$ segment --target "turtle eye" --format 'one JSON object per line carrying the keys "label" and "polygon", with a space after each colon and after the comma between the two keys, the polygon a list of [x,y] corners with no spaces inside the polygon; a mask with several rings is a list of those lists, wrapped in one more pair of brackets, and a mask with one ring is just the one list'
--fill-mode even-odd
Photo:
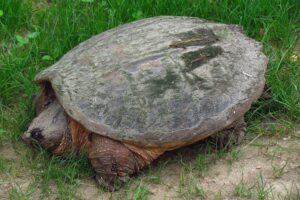
{"label": "turtle eye", "polygon": [[35,128],[31,130],[30,133],[32,138],[38,140],[39,140],[43,139],[42,130],[38,128]]}
{"label": "turtle eye", "polygon": [[47,100],[44,104],[44,106],[43,104],[44,108],[46,108],[53,102],[51,100]]}

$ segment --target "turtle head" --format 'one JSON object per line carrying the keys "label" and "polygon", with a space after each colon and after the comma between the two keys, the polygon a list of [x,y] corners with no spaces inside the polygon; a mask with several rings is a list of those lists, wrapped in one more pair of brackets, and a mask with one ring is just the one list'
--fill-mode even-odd
{"label": "turtle head", "polygon": [[[31,146],[36,147],[41,147],[53,153],[55,153],[64,138],[68,138],[69,131],[68,124],[68,120],[62,106],[55,100],[42,111],[31,123],[27,131],[23,134],[22,138],[24,142]],[[71,141],[65,140],[66,146],[68,142],[71,143]]]}

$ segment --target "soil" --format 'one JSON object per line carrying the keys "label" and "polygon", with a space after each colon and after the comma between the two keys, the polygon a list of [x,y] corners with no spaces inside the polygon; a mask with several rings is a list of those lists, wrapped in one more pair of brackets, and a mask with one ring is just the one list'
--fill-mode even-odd
{"label": "soil", "polygon": [[[194,166],[196,158],[204,144],[198,144],[168,153],[160,158],[152,167],[141,172],[138,176],[133,178],[150,192],[147,199],[153,200],[168,199],[201,199],[202,196],[205,199],[243,199],[233,194],[238,184],[242,184],[251,191],[249,199],[257,199],[258,187],[262,180],[265,185],[264,190],[268,190],[268,199],[282,199],[286,198],[295,199],[299,199],[300,177],[300,130],[295,135],[284,138],[271,137],[257,137],[256,139],[230,151],[225,153],[220,159],[215,159],[212,163],[211,160],[201,175],[196,171],[187,169],[187,166]],[[129,199],[133,199],[137,184],[131,184],[127,193],[124,189],[114,193],[106,192],[99,188],[93,178],[80,180],[79,191],[76,198],[81,199],[97,199],[101,200],[110,199],[125,199],[124,194]],[[32,185],[34,181],[34,175],[27,170],[20,167],[20,169],[11,170],[14,174],[5,173],[0,175],[0,199],[9,199],[8,193],[13,187],[18,188],[22,191],[27,191]],[[22,163],[18,152],[9,143],[2,146],[0,152],[1,158],[13,162]],[[30,192],[30,199],[41,199],[39,187],[34,187],[38,189]],[[150,181],[153,174],[157,174],[160,170],[160,181],[156,183]],[[55,191],[56,187],[54,184],[51,190]],[[45,199],[56,199],[50,196]],[[165,162],[164,166],[157,164]],[[201,196],[199,190],[204,191]]]}
{"label": "soil", "polygon": [[[257,199],[257,192],[258,182],[262,179],[266,184],[265,189],[271,188],[267,199],[283,199],[289,197],[293,199],[299,198],[300,178],[300,139],[290,138],[258,138],[250,144],[246,144],[241,146],[238,157],[236,161],[232,161],[232,157],[230,153],[226,156],[209,165],[209,169],[205,171],[203,176],[198,176],[192,172],[185,172],[181,164],[175,163],[169,164],[162,170],[161,183],[157,184],[146,184],[147,189],[153,194],[147,198],[152,200],[169,199],[199,199],[199,196],[180,191],[180,184],[182,173],[188,177],[193,177],[194,184],[205,191],[205,199],[217,199],[218,195],[222,199],[242,199],[234,195],[234,191],[237,185],[242,182],[249,188],[252,187],[251,191],[252,197],[248,199]],[[81,192],[83,199],[110,199],[109,194],[105,194],[99,195],[97,188],[93,182],[87,181],[81,185]],[[283,173],[277,176],[275,168],[278,170],[283,167]],[[187,177],[186,184],[190,183]],[[297,135],[300,136],[300,130]]]}

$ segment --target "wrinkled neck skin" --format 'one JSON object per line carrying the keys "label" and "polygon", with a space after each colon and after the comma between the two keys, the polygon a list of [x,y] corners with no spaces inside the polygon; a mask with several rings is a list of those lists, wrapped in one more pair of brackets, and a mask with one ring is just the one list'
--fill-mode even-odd
{"label": "wrinkled neck skin", "polygon": [[69,125],[69,119],[64,110],[57,100],[54,99],[51,103],[47,102],[47,104],[43,110],[39,114],[31,123],[27,131],[23,134],[22,138],[28,145],[36,147],[41,147],[45,149],[54,154],[61,155],[67,152],[72,151],[72,138]]}

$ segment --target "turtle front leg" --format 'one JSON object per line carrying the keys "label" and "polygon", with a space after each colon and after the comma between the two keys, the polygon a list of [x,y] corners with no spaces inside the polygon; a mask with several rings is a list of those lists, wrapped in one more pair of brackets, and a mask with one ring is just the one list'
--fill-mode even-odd
{"label": "turtle front leg", "polygon": [[242,118],[236,121],[230,126],[226,129],[220,132],[213,136],[212,137],[213,141],[216,143],[219,148],[229,148],[233,146],[233,145],[237,145],[241,143],[243,140],[245,136],[246,130],[246,122],[244,121],[244,117],[242,117]]}
{"label": "turtle front leg", "polygon": [[132,145],[127,144],[102,136],[98,134],[92,134],[90,139],[91,141],[91,146],[89,152],[89,158],[94,169],[96,173],[96,178],[99,184],[106,187],[111,191],[115,191],[114,185],[115,181],[135,173],[144,167],[149,164],[160,155],[165,151],[154,149],[145,149]]}

